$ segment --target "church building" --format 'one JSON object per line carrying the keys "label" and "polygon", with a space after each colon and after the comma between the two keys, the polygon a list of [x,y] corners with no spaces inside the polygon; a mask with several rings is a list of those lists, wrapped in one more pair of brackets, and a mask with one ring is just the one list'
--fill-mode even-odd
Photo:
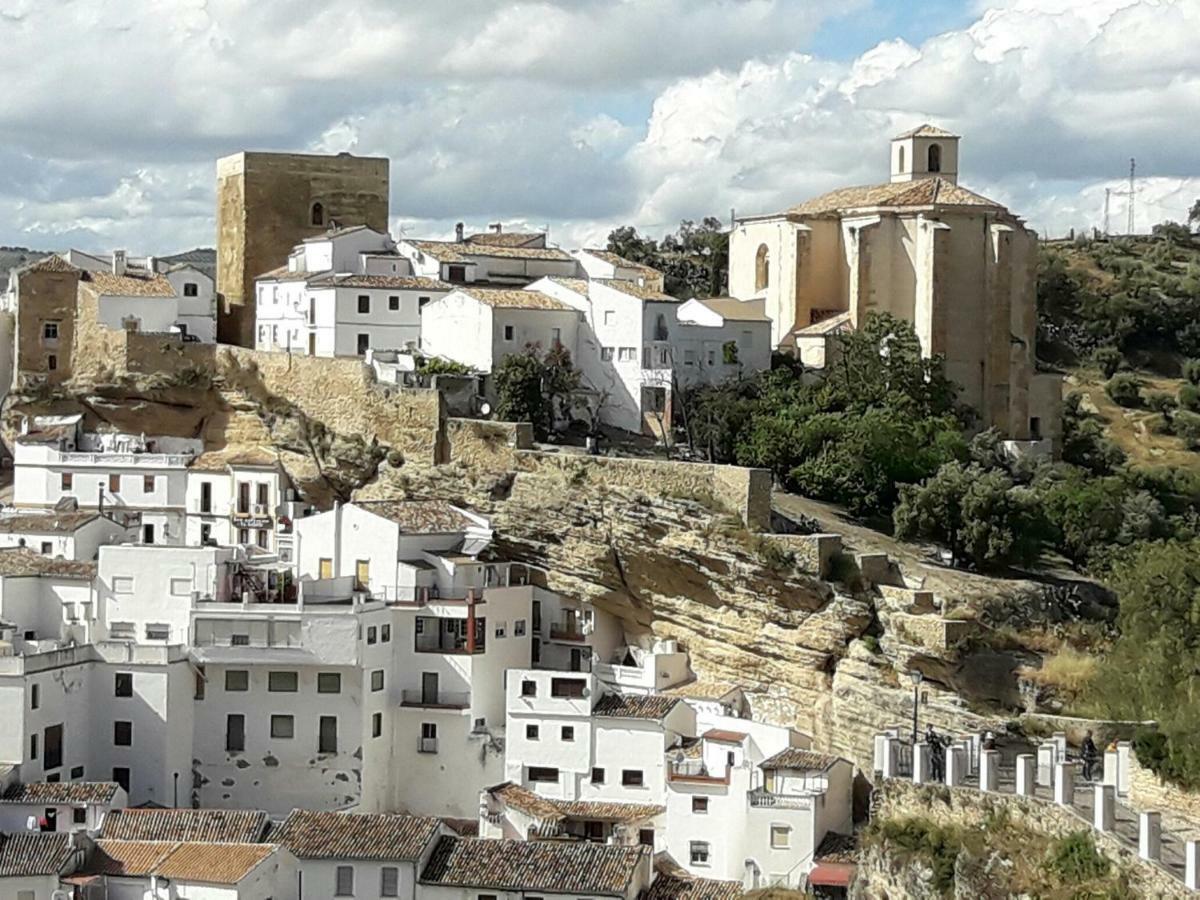
{"label": "church building", "polygon": [[822,367],[839,331],[856,328],[871,312],[887,312],[912,322],[925,353],[945,357],[947,374],[961,387],[960,400],[977,410],[981,427],[996,427],[1012,442],[1041,442],[1044,449],[1057,445],[1060,431],[1061,375],[1035,371],[1037,235],[1000,203],[959,186],[959,136],[933,126],[923,125],[895,137],[891,143],[891,177],[887,183],[835,190],[779,213],[737,219],[730,240],[730,293],[741,300],[762,299],[772,325],[772,346],[797,355],[810,366]]}

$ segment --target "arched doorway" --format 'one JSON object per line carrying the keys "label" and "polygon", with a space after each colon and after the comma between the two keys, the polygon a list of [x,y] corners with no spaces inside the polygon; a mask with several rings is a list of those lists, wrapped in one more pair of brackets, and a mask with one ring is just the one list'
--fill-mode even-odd
{"label": "arched doorway", "polygon": [[769,283],[769,251],[766,244],[762,244],[758,249],[756,256],[756,266],[755,291],[760,291],[766,288]]}

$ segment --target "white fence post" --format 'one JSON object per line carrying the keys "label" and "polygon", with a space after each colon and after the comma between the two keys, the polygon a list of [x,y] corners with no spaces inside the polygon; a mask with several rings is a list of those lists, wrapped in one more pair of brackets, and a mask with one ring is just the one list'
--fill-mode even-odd
{"label": "white fence post", "polygon": [[1200,891],[1200,841],[1194,840],[1187,840],[1185,846],[1185,887],[1194,891]]}
{"label": "white fence post", "polygon": [[1115,792],[1117,790],[1119,779],[1119,752],[1115,749],[1107,749],[1104,754],[1103,784],[1113,786]]}
{"label": "white fence post", "polygon": [[951,787],[961,786],[967,763],[965,750],[960,746],[947,747],[946,755],[945,784]]}
{"label": "white fence post", "polygon": [[1131,750],[1131,745],[1129,741],[1121,741],[1117,742],[1118,762],[1117,791],[1119,795],[1127,795],[1129,790],[1129,765]]}
{"label": "white fence post", "polygon": [[930,779],[931,766],[930,749],[929,744],[923,741],[918,743],[914,746],[912,766],[912,778],[914,784],[926,784]]}
{"label": "white fence post", "polygon": [[1144,811],[1139,814],[1139,856],[1146,860],[1159,860],[1161,855],[1161,814],[1156,811]]}
{"label": "white fence post", "polygon": [[986,792],[994,792],[998,791],[1000,753],[996,750],[982,750],[980,754],[979,781],[980,790]]}
{"label": "white fence post", "polygon": [[1099,832],[1111,832],[1114,827],[1115,805],[1115,786],[1104,784],[1102,785],[1094,785],[1094,796],[1093,825]]}
{"label": "white fence post", "polygon": [[885,737],[883,744],[884,749],[881,770],[884,778],[892,778],[896,777],[896,773],[898,757],[898,752],[897,739],[890,737]]}
{"label": "white fence post", "polygon": [[1042,743],[1037,748],[1037,784],[1048,787],[1053,784],[1054,772],[1054,767],[1056,760],[1056,746],[1051,743]]}
{"label": "white fence post", "polygon": [[1035,758],[1033,754],[1021,754],[1016,757],[1016,793],[1021,796],[1033,796],[1034,792],[1036,772],[1035,765]]}
{"label": "white fence post", "polygon": [[1066,761],[1055,762],[1054,795],[1054,803],[1063,806],[1072,806],[1074,801],[1074,764]]}

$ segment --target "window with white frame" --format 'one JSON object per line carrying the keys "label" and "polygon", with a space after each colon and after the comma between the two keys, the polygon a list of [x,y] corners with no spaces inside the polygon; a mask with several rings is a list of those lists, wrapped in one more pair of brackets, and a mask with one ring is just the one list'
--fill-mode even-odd
{"label": "window with white frame", "polygon": [[786,825],[772,825],[770,831],[770,844],[773,849],[790,849],[791,843],[791,827]]}
{"label": "window with white frame", "polygon": [[708,866],[710,846],[708,842],[696,841],[689,842],[689,856],[691,865],[698,866]]}
{"label": "window with white frame", "polygon": [[603,323],[607,326],[615,325],[617,320],[617,315],[615,310],[604,310],[603,315]]}
{"label": "window with white frame", "polygon": [[613,359],[614,351],[614,347],[601,347],[601,361],[610,361]]}
{"label": "window with white frame", "polygon": [[169,625],[162,623],[147,623],[145,630],[147,640],[158,640],[165,641],[169,640],[171,629]]}
{"label": "window with white frame", "polygon": [[112,579],[112,589],[114,594],[131,594],[134,590],[134,579],[130,576],[114,576]]}
{"label": "window with white frame", "polygon": [[398,867],[384,866],[381,870],[380,897],[398,897],[399,893],[398,888],[399,877],[398,876]]}
{"label": "window with white frame", "polygon": [[354,870],[352,866],[337,866],[335,874],[335,896],[340,897],[349,897],[354,895]]}
{"label": "window with white frame", "polygon": [[629,362],[636,361],[637,357],[637,351],[635,347],[621,347],[618,351],[618,361]]}
{"label": "window with white frame", "polygon": [[170,580],[170,595],[180,597],[189,596],[191,592],[192,582],[191,577],[172,577]]}

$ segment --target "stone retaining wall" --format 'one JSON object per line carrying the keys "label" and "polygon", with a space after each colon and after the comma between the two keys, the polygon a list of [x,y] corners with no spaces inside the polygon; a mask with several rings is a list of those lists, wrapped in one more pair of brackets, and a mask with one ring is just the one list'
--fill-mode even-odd
{"label": "stone retaining wall", "polygon": [[1135,753],[1129,754],[1129,802],[1138,808],[1163,810],[1174,816],[1185,820],[1195,831],[1185,836],[1193,839],[1200,838],[1200,793],[1188,791],[1161,779],[1152,771],[1138,764]]}

